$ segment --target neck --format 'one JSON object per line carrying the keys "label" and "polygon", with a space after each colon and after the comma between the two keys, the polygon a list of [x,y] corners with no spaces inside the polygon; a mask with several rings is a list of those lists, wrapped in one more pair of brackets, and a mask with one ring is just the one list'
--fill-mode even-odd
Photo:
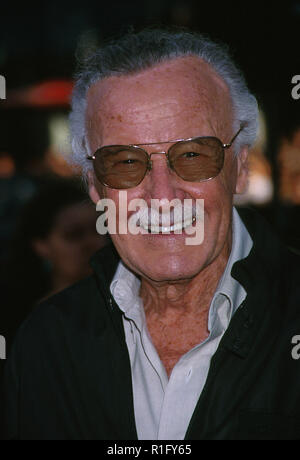
{"label": "neck", "polygon": [[79,277],[69,277],[55,271],[52,275],[52,283],[51,295],[52,295],[68,287],[76,282],[81,278]]}
{"label": "neck", "polygon": [[214,260],[191,279],[176,281],[169,281],[161,283],[143,279],[141,283],[140,295],[143,301],[146,316],[157,315],[161,317],[174,316],[179,317],[181,314],[194,316],[195,314],[204,313],[208,314],[209,307],[213,296],[219,281],[223,274],[227,264],[231,249],[231,235],[230,240],[225,244],[220,254]]}

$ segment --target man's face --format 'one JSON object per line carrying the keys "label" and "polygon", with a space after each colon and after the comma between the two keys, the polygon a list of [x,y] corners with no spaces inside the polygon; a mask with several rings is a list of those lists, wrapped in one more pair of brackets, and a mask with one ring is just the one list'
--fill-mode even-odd
{"label": "man's face", "polygon": [[[228,89],[224,82],[205,62],[195,57],[187,57],[170,61],[132,76],[110,77],[92,86],[88,93],[88,103],[86,123],[89,143],[92,153],[100,146],[116,144],[144,144],[176,139],[200,136],[216,136],[224,143],[228,143],[234,134],[232,130],[233,113]],[[127,190],[127,199],[143,198],[150,207],[150,199],[176,199],[204,199],[204,241],[200,246],[186,245],[186,234],[120,234],[112,235],[112,239],[122,259],[135,273],[155,281],[175,281],[193,278],[203,269],[220,258],[229,256],[231,241],[231,222],[233,194],[242,190],[246,181],[245,152],[237,161],[231,149],[225,151],[225,162],[221,173],[213,179],[205,182],[189,182],[182,179],[169,169],[164,153],[151,156],[152,169],[138,186]],[[104,197],[114,200],[118,212],[119,190],[103,186],[90,175],[90,195],[95,202]],[[144,146],[148,153],[166,151],[171,143],[160,145]]]}

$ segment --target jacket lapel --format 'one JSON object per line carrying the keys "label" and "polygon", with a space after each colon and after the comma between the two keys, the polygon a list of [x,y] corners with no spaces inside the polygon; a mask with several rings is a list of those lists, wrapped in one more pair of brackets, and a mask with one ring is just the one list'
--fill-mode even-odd
{"label": "jacket lapel", "polygon": [[[118,439],[137,439],[137,434],[135,422],[130,359],[125,340],[125,336],[121,311],[111,295],[109,287],[118,265],[120,259],[113,245],[109,245],[95,254],[91,260],[91,265],[94,269],[98,288],[104,299],[104,307],[110,319],[108,327],[112,324],[113,328],[109,333],[114,333],[115,339],[109,338],[111,345],[109,352],[109,357],[113,365],[113,378],[111,384],[111,389],[115,388],[112,395],[113,400],[112,405],[117,408],[114,412],[115,418],[115,426],[119,427],[122,437],[118,436]],[[121,427],[123,423],[123,431]]]}

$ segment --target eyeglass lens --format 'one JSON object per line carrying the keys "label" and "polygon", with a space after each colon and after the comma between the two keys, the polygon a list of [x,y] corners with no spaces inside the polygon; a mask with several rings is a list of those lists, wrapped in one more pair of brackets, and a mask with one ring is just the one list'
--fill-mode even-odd
{"label": "eyeglass lens", "polygon": [[[187,141],[180,141],[172,145],[168,152],[168,158],[170,166],[184,181],[199,182],[216,177],[222,169],[224,160],[224,152],[222,144],[219,139],[212,137],[202,137]],[[123,189],[134,187],[138,185],[144,178],[148,170],[151,169],[150,157],[144,149],[132,146],[120,146],[117,145],[101,147],[95,154],[94,167],[96,176],[100,182],[112,188]]]}

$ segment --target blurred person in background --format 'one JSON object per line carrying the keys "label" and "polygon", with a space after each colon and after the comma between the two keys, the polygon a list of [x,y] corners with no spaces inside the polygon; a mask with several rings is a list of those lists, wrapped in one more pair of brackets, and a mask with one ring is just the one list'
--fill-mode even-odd
{"label": "blurred person in background", "polygon": [[[12,234],[15,233],[17,222],[23,207],[45,181],[55,176],[50,170],[47,164],[46,156],[49,140],[47,121],[47,112],[28,108],[14,108],[0,109],[0,161],[0,195],[0,261],[6,257]],[[16,135],[16,128],[19,133]]]}
{"label": "blurred person in background", "polygon": [[40,301],[85,277],[91,273],[89,262],[91,255],[106,244],[108,240],[105,236],[99,235],[96,230],[96,211],[89,198],[79,183],[72,179],[64,180],[57,179],[48,183],[37,192],[24,207],[7,259],[2,267],[1,280],[0,334],[6,336],[8,347],[16,330],[29,313]]}
{"label": "blurred person in background", "polygon": [[300,253],[300,163],[300,118],[299,113],[295,117],[295,122],[281,139],[277,158],[279,174],[279,196],[281,200],[276,209],[275,218],[276,216],[275,224],[288,246]]}

